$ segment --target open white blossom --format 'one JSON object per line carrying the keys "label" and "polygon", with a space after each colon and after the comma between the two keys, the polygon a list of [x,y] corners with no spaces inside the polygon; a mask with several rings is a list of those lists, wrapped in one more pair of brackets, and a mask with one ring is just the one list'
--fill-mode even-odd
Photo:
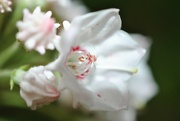
{"label": "open white blossom", "polygon": [[127,81],[133,74],[137,72],[136,68],[138,64],[145,52],[130,36],[128,33],[119,30],[121,27],[121,20],[117,9],[108,9],[100,11],[89,13],[75,18],[69,26],[66,21],[65,30],[62,34],[61,39],[56,47],[60,53],[60,56],[53,62],[47,65],[46,68],[53,70],[59,71],[63,75],[60,86],[62,94],[64,89],[70,90],[73,98],[73,107],[77,107],[78,103],[84,106],[90,110],[104,110],[108,111],[119,110],[127,108],[128,98],[128,94]]}
{"label": "open white blossom", "polygon": [[9,0],[0,0],[0,13],[4,13],[6,11],[12,11],[12,8],[11,10],[10,5],[13,3]]}
{"label": "open white blossom", "polygon": [[138,34],[131,34],[131,35],[135,41],[136,40],[141,46],[147,50],[146,53],[147,54],[143,57],[142,61],[138,67],[138,73],[132,77],[129,81],[130,97],[129,102],[129,106],[128,110],[124,110],[112,112],[100,113],[101,118],[103,118],[103,121],[136,121],[136,111],[139,109],[143,108],[149,100],[157,94],[158,90],[157,84],[156,84],[149,66],[147,65],[149,55],[151,42],[150,38],[148,38],[142,35]]}
{"label": "open white blossom", "polygon": [[70,21],[72,21],[73,18],[77,16],[85,14],[88,10],[87,9],[79,0],[46,0],[48,1],[52,4],[52,8],[58,17],[64,20],[64,19]]}
{"label": "open white blossom", "polygon": [[47,104],[48,104],[55,101],[59,98],[60,94],[58,87],[58,82],[56,78],[52,72],[46,69],[42,66],[37,66],[39,67],[34,67],[29,70],[29,71],[25,73],[21,81],[20,82],[20,94],[22,98],[26,101],[27,105],[33,109],[33,110],[40,106]]}
{"label": "open white blossom", "polygon": [[37,51],[41,54],[44,54],[47,48],[48,49],[54,49],[54,46],[53,41],[56,41],[54,40],[59,39],[59,36],[56,35],[56,29],[61,25],[57,23],[55,23],[54,19],[51,18],[52,13],[53,12],[49,11],[45,13],[41,12],[41,11],[40,7],[36,7],[36,8],[32,14],[26,9],[25,8],[23,12],[24,14],[23,21],[21,21],[17,22],[17,26],[19,30],[19,31],[16,36],[16,38],[24,43],[26,48],[29,50],[33,50],[33,49]]}

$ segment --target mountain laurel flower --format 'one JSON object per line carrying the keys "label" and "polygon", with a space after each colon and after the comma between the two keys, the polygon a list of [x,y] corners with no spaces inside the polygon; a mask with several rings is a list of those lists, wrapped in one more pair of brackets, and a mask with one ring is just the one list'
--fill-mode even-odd
{"label": "mountain laurel flower", "polygon": [[6,11],[12,11],[12,8],[11,10],[10,5],[13,3],[9,0],[0,0],[0,13],[4,13]]}
{"label": "mountain laurel flower", "polygon": [[55,41],[55,40],[60,38],[58,37],[60,36],[56,35],[56,29],[61,25],[57,23],[55,23],[54,19],[51,18],[52,13],[53,12],[49,11],[45,13],[41,12],[41,11],[40,7],[36,7],[32,14],[26,9],[25,8],[23,12],[24,14],[23,21],[21,21],[17,22],[17,26],[19,30],[19,31],[16,36],[16,38],[24,43],[26,48],[29,50],[33,50],[33,49],[37,51],[41,54],[44,54],[46,50],[44,49],[54,49],[54,46],[53,41]]}
{"label": "mountain laurel flower", "polygon": [[58,87],[58,82],[54,74],[50,71],[44,68],[46,67],[43,66],[37,66],[39,67],[34,67],[30,69],[24,75],[20,82],[20,94],[22,98],[26,101],[27,105],[27,106],[31,107],[31,109],[35,110],[36,108],[46,104],[48,104],[55,101],[60,97],[60,93]]}
{"label": "mountain laurel flower", "polygon": [[119,110],[127,108],[128,98],[128,92],[127,82],[133,74],[137,72],[137,66],[145,52],[145,50],[138,45],[130,36],[129,34],[119,29],[121,28],[121,21],[118,9],[108,9],[90,13],[81,16],[75,17],[70,24],[66,21],[63,22],[65,30],[61,34],[61,40],[56,44],[56,48],[60,53],[59,57],[54,61],[48,64],[46,68],[50,70],[58,71],[63,74],[60,84],[60,91],[62,94],[65,89],[70,90],[73,100],[73,107],[76,108],[80,104],[90,110],[112,111]]}

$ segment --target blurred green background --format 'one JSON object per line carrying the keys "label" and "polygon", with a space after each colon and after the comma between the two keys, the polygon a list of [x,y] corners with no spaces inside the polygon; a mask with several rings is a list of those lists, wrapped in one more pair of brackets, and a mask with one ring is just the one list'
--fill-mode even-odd
{"label": "blurred green background", "polygon": [[[123,24],[122,29],[130,33],[140,33],[149,36],[153,39],[153,44],[151,49],[151,53],[149,63],[152,69],[155,78],[159,86],[160,90],[157,96],[154,97],[148,104],[145,110],[139,111],[138,116],[138,121],[180,121],[180,79],[180,23],[180,0],[82,0],[85,4],[91,11],[95,11],[107,8],[120,8],[120,14]],[[19,92],[18,94],[19,89],[16,85],[14,91],[9,91],[9,83],[7,77],[3,78],[5,79],[1,79],[0,86],[0,121],[37,121],[41,120],[48,121],[84,121],[88,120],[95,114],[72,109],[68,107],[61,106],[57,107],[55,103],[51,105],[47,106],[41,108],[36,111],[32,111],[26,107],[25,103],[20,97]],[[5,68],[9,67],[13,68],[14,67],[13,63],[20,64],[19,60],[27,60],[32,62],[36,62],[36,60],[40,59],[43,61],[39,63],[46,63],[51,60],[48,58],[42,58],[42,56],[37,56],[37,53],[35,53],[26,55],[23,47],[21,47],[20,53],[26,56],[21,57],[19,53],[13,56],[13,59],[6,62]],[[2,50],[9,44],[15,40],[10,40],[10,42],[7,42],[1,38],[0,50]],[[11,16],[9,12],[5,17],[9,20]],[[11,30],[13,34],[10,36],[15,36],[15,30]],[[52,56],[50,52],[48,52],[49,56]],[[2,31],[6,28],[0,29]],[[28,58],[32,56],[35,58]]]}

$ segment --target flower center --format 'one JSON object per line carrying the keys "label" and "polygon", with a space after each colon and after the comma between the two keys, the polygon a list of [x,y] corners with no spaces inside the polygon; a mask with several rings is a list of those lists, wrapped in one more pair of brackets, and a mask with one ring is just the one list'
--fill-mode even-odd
{"label": "flower center", "polygon": [[69,54],[67,63],[66,64],[68,68],[78,79],[82,79],[86,76],[91,73],[95,70],[95,64],[94,64],[97,58],[96,58],[95,54],[90,53],[90,51],[87,51],[87,50],[80,47],[81,46],[75,46],[77,47],[72,47],[71,50],[70,54]]}

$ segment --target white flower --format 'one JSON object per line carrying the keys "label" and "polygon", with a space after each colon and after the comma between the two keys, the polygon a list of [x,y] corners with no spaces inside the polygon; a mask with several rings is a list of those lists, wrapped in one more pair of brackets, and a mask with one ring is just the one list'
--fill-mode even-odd
{"label": "white flower", "polygon": [[60,93],[58,89],[58,83],[55,76],[54,76],[52,72],[46,69],[42,66],[38,66],[40,67],[35,67],[31,68],[28,72],[26,72],[24,76],[20,82],[20,94],[22,98],[26,101],[27,105],[33,109],[33,110],[40,106],[47,104],[48,104],[55,101],[59,98],[60,94]]}
{"label": "white flower", "polygon": [[26,9],[24,9],[24,16],[23,21],[21,21],[17,22],[17,26],[19,30],[19,31],[16,36],[16,38],[23,42],[28,50],[33,50],[33,49],[37,51],[41,54],[43,54],[45,53],[45,49],[54,49],[54,46],[53,41],[59,38],[60,37],[56,35],[56,29],[61,25],[59,24],[54,22],[54,19],[51,18],[52,13],[53,12],[49,11],[46,13],[41,12],[41,11],[40,7],[37,7],[32,14]]}
{"label": "white flower", "polygon": [[146,53],[147,54],[143,57],[142,61],[138,67],[138,73],[132,77],[129,81],[129,87],[131,96],[130,97],[129,102],[129,106],[128,110],[124,110],[112,112],[107,112],[100,115],[103,120],[108,121],[136,121],[136,111],[139,109],[143,108],[149,100],[157,94],[158,90],[157,84],[156,84],[150,69],[147,63],[150,50],[151,41],[150,38],[148,38],[142,35],[138,34],[131,34],[131,35],[135,41],[136,40],[141,46],[147,50]]}
{"label": "white flower", "polygon": [[52,3],[52,8],[58,17],[64,20],[64,19],[70,21],[75,17],[86,13],[88,11],[86,7],[78,0],[47,0]]}
{"label": "white flower", "polygon": [[9,6],[13,3],[9,0],[0,0],[0,13],[4,13],[6,11],[12,11],[10,7]]}
{"label": "white flower", "polygon": [[127,107],[128,97],[127,80],[131,77],[133,73],[137,72],[136,68],[140,60],[144,54],[145,50],[138,46],[127,33],[123,31],[119,31],[121,26],[121,22],[118,9],[108,9],[104,10],[87,14],[77,17],[72,21],[71,25],[65,25],[66,30],[62,34],[60,42],[57,47],[57,48],[60,53],[60,55],[58,59],[48,65],[47,64],[47,68],[61,72],[63,75],[60,86],[61,92],[65,89],[69,89],[71,91],[73,99],[73,107],[77,107],[79,103],[81,104],[90,110],[104,110],[108,111],[117,110],[123,109]]}

